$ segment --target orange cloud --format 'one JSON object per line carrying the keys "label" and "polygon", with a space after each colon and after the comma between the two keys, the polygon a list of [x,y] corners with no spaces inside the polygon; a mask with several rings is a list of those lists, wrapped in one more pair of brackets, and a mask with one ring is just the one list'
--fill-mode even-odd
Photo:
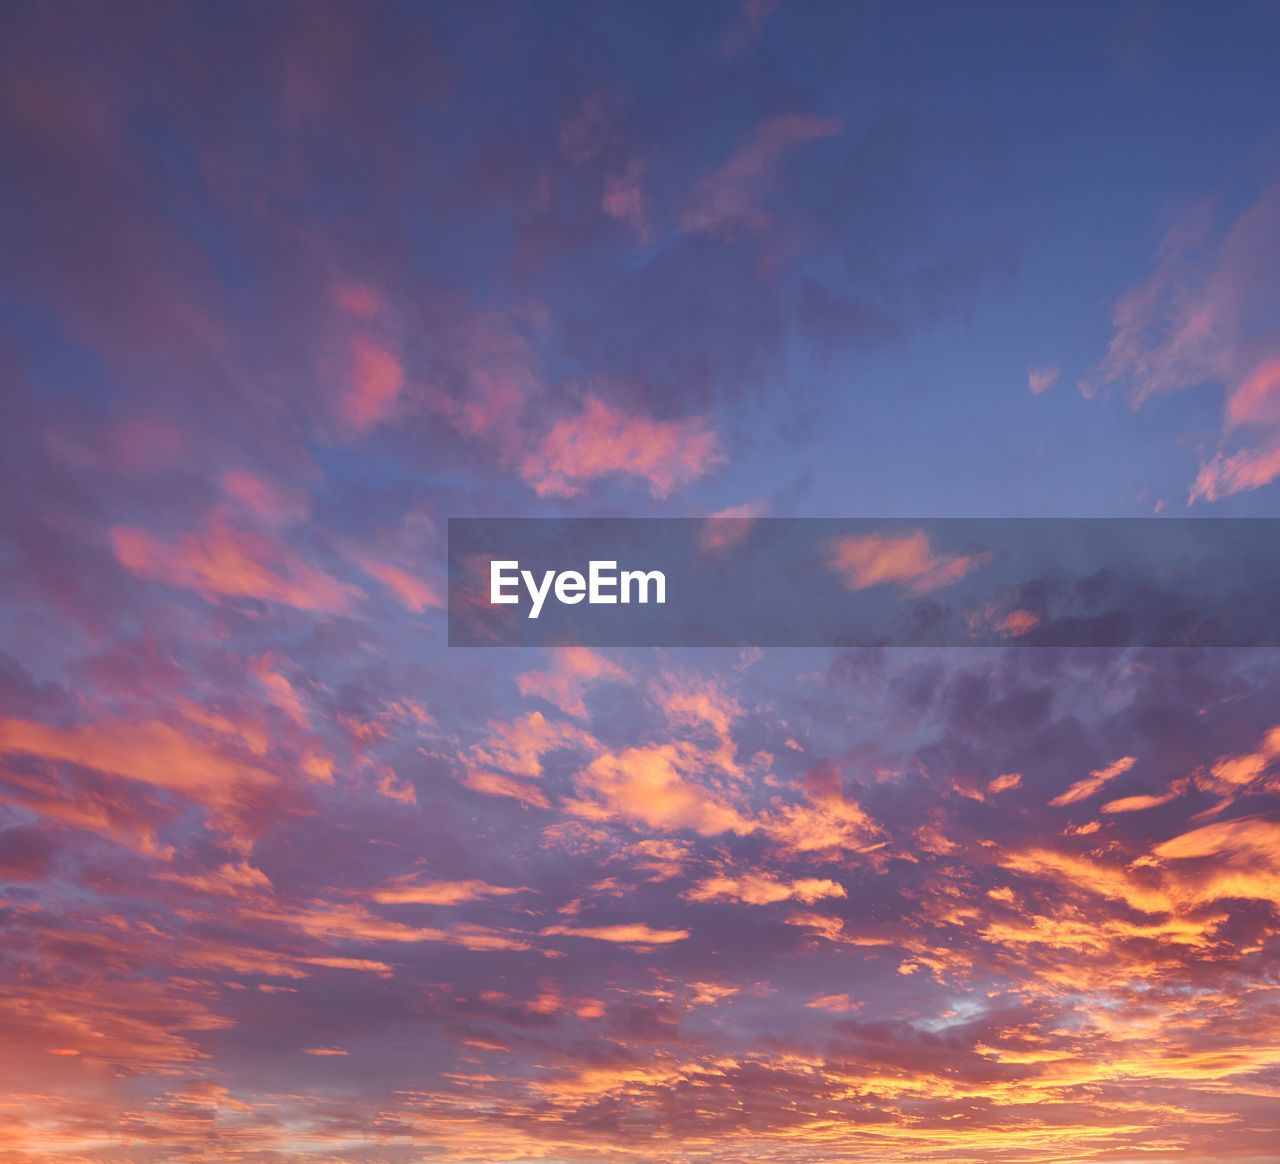
{"label": "orange cloud", "polygon": [[180,874],[173,872],[164,872],[158,875],[163,879],[182,885],[199,893],[214,895],[251,898],[265,891],[270,891],[271,883],[265,874],[259,869],[243,861],[238,863],[226,863],[209,873]]}
{"label": "orange cloud", "polygon": [[1016,610],[1007,615],[996,627],[1000,632],[1011,637],[1019,637],[1028,633],[1036,627],[1040,621],[1039,617],[1030,611]]}
{"label": "orange cloud", "polygon": [[1136,757],[1126,756],[1101,769],[1092,771],[1088,777],[1076,782],[1065,792],[1049,802],[1050,806],[1064,806],[1082,801],[1092,796],[1111,780],[1131,770],[1136,763]]}
{"label": "orange cloud", "polygon": [[687,900],[700,902],[731,901],[753,905],[762,905],[795,899],[807,905],[824,898],[848,896],[842,885],[828,879],[809,878],[787,881],[775,879],[763,874],[747,874],[737,878],[720,876],[703,879],[683,894]]}
{"label": "orange cloud", "polygon": [[918,530],[905,534],[844,535],[831,540],[827,546],[827,563],[848,590],[858,590],[885,584],[904,584],[912,595],[927,593],[958,581],[973,569],[990,559],[987,554],[967,555],[934,554],[927,533]]}
{"label": "orange cloud", "polygon": [[1104,803],[1100,808],[1100,812],[1111,814],[1138,811],[1166,804],[1177,798],[1181,793],[1174,791],[1161,795],[1139,795],[1118,799]]}
{"label": "orange cloud", "polygon": [[583,697],[590,686],[599,681],[626,679],[626,671],[585,647],[553,648],[553,664],[548,670],[526,672],[515,677],[521,696],[539,696],[566,714],[582,719],[587,713]]}
{"label": "orange cloud", "polygon": [[820,996],[805,1004],[807,1008],[825,1010],[840,1013],[846,1013],[863,1007],[863,1000],[853,1001],[847,993]]}
{"label": "orange cloud", "polygon": [[1280,824],[1260,817],[1250,817],[1206,825],[1155,846],[1154,851],[1158,856],[1171,859],[1187,859],[1226,856],[1245,856],[1259,859],[1273,866],[1280,866]]}
{"label": "orange cloud", "polygon": [[1021,786],[1022,777],[1020,773],[1007,773],[994,778],[987,784],[987,793],[994,794]]}
{"label": "orange cloud", "polygon": [[507,887],[495,886],[481,880],[443,881],[416,883],[412,875],[408,875],[372,892],[372,899],[379,904],[422,904],[446,906],[481,900],[492,897],[508,896],[533,891],[525,887]]}
{"label": "orange cloud", "polygon": [[413,943],[427,941],[438,941],[474,950],[528,950],[532,944],[516,932],[466,923],[455,924],[447,928],[412,926],[380,918],[359,904],[339,904],[321,901],[306,909],[249,911],[246,915],[276,924],[288,925],[316,938],[345,941]]}
{"label": "orange cloud", "polygon": [[267,786],[278,782],[273,774],[241,759],[228,756],[160,721],[129,723],[119,720],[104,720],[97,723],[63,729],[17,719],[4,719],[0,721],[0,754],[24,754],[77,765],[186,794],[197,801],[226,807],[235,803],[239,790],[248,785]]}
{"label": "orange cloud", "polygon": [[169,585],[194,590],[210,601],[225,597],[246,597],[281,603],[299,609],[332,614],[346,613],[352,602],[363,594],[357,587],[341,583],[307,565],[296,554],[261,533],[232,528],[221,514],[215,514],[203,536],[181,535],[176,544],[165,543],[144,531],[117,526],[111,530],[112,546],[121,565],[137,575]]}
{"label": "orange cloud", "polygon": [[806,777],[806,803],[785,805],[774,802],[774,810],[764,816],[760,823],[771,839],[784,849],[794,853],[819,853],[836,850],[858,853],[872,852],[887,843],[882,830],[857,802],[844,796],[838,772],[820,765]]}
{"label": "orange cloud", "polygon": [[545,936],[578,936],[608,942],[632,945],[668,944],[684,940],[690,936],[686,929],[656,929],[642,923],[627,923],[614,925],[575,927],[557,925],[545,928],[540,933]]}
{"label": "orange cloud", "polygon": [[1237,797],[1280,789],[1280,780],[1267,778],[1268,771],[1280,758],[1280,725],[1269,730],[1255,751],[1245,753],[1221,756],[1210,765],[1208,772],[1198,771],[1192,779],[1196,787],[1208,791],[1216,792],[1221,798],[1215,806],[1197,816],[1201,818],[1216,815],[1234,803]]}
{"label": "orange cloud", "polygon": [[697,479],[724,460],[716,434],[701,417],[661,422],[615,411],[596,397],[589,397],[580,415],[558,421],[543,440],[540,450],[525,457],[521,464],[521,474],[540,496],[578,497],[590,483],[606,476],[633,476],[647,481],[653,498],[663,499]]}
{"label": "orange cloud", "polygon": [[534,711],[511,722],[490,724],[486,738],[471,750],[471,761],[475,766],[494,767],[517,776],[538,777],[542,775],[542,756],[562,748],[596,749],[598,745],[592,736],[573,725],[549,720],[540,712]]}
{"label": "orange cloud", "polygon": [[681,742],[625,749],[620,753],[607,752],[593,760],[578,778],[578,788],[592,799],[567,800],[564,807],[571,813],[591,820],[606,820],[619,817],[662,830],[692,829],[705,836],[729,832],[746,835],[757,827],[726,800],[723,795],[697,781],[696,774],[703,769],[701,754],[695,746]]}

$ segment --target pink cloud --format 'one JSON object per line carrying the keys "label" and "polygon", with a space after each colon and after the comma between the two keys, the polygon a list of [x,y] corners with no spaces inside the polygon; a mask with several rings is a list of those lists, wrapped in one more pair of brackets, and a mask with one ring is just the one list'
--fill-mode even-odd
{"label": "pink cloud", "polygon": [[221,513],[214,515],[202,535],[182,534],[176,543],[166,543],[145,531],[123,527],[112,528],[111,539],[117,559],[124,568],[141,577],[196,591],[212,602],[224,597],[248,597],[285,604],[298,609],[329,613],[344,613],[362,593],[357,587],[342,583],[306,564],[299,556],[263,533],[234,528]]}
{"label": "pink cloud", "polygon": [[232,470],[222,476],[222,485],[225,492],[256,517],[271,524],[283,524],[306,516],[307,508],[305,501],[294,494],[269,484],[258,476],[243,470]]}
{"label": "pink cloud", "polygon": [[997,625],[997,629],[1003,634],[1012,637],[1019,637],[1031,632],[1040,622],[1039,617],[1032,612],[1019,609],[1011,612]]}
{"label": "pink cloud", "polygon": [[404,382],[403,372],[397,358],[383,347],[370,340],[361,338],[353,346],[351,361],[350,386],[341,403],[341,414],[356,430],[366,430],[386,418],[398,399]]}
{"label": "pink cloud", "polygon": [[1259,424],[1280,425],[1280,355],[1276,355],[1262,361],[1235,389],[1227,400],[1226,421],[1229,428],[1245,424]]}
{"label": "pink cloud", "polygon": [[357,318],[370,319],[379,314],[383,309],[382,299],[373,288],[367,285],[358,283],[341,284],[336,290],[335,297],[342,310]]}
{"label": "pink cloud", "polygon": [[1095,383],[1128,382],[1134,406],[1157,394],[1184,388],[1208,380],[1222,380],[1231,374],[1238,293],[1230,270],[1220,263],[1216,268],[1204,253],[1212,227],[1212,206],[1202,202],[1166,233],[1157,253],[1156,269],[1147,280],[1125,293],[1113,307],[1112,320],[1115,330]]}
{"label": "pink cloud", "polygon": [[649,217],[650,201],[643,185],[644,162],[637,158],[631,160],[622,174],[605,176],[602,209],[606,214],[631,228],[642,242],[648,241],[651,228]]}
{"label": "pink cloud", "polygon": [[1196,207],[1167,233],[1158,251],[1153,275],[1120,298],[1113,311],[1115,333],[1094,378],[1081,384],[1087,395],[1097,395],[1102,384],[1126,381],[1134,407],[1155,395],[1210,383],[1222,385],[1227,395],[1217,452],[1202,463],[1187,502],[1210,501],[1264,486],[1280,477],[1280,324],[1272,307],[1280,293],[1280,183],[1273,183],[1214,246],[1213,207],[1207,202]]}
{"label": "pink cloud", "polygon": [[717,553],[730,550],[747,535],[757,519],[768,514],[770,506],[767,499],[758,499],[712,513],[705,521],[699,535],[698,545],[704,552]]}
{"label": "pink cloud", "polygon": [[1218,454],[1210,461],[1201,466],[1189,495],[1189,501],[1199,500],[1214,501],[1226,496],[1261,488],[1280,477],[1280,435],[1266,446],[1241,450],[1231,455]]}
{"label": "pink cloud", "polygon": [[699,182],[681,217],[681,225],[685,231],[723,234],[740,227],[752,233],[761,233],[770,225],[771,217],[757,205],[771,172],[785,153],[796,146],[836,134],[840,129],[839,121],[810,114],[777,115],[758,126],[751,138],[716,171]]}
{"label": "pink cloud", "polygon": [[828,545],[828,564],[848,590],[858,590],[885,584],[906,585],[910,594],[923,594],[954,583],[987,560],[988,555],[935,554],[925,532],[917,530],[904,534],[872,534],[863,536],[847,535],[833,539]]}
{"label": "pink cloud", "polygon": [[356,557],[360,567],[392,590],[406,607],[415,613],[419,613],[428,608],[444,609],[444,600],[435,588],[417,575],[394,564],[382,561],[366,554]]}
{"label": "pink cloud", "polygon": [[1280,477],[1280,355],[1262,361],[1228,397],[1224,426],[1225,434],[1251,426],[1254,436],[1246,435],[1247,445],[1230,454],[1220,451],[1210,460],[1202,465],[1190,493],[1190,501],[1201,499],[1213,501],[1222,497],[1263,487]]}
{"label": "pink cloud", "polygon": [[1060,374],[1060,368],[1055,365],[1029,369],[1028,375],[1028,385],[1032,394],[1039,395],[1045,392],[1055,384]]}
{"label": "pink cloud", "polygon": [[565,647],[554,650],[552,666],[548,670],[524,672],[516,677],[517,686],[523,696],[539,696],[560,709],[564,713],[580,719],[588,714],[584,701],[585,692],[597,682],[612,680],[625,680],[626,671],[585,647]]}
{"label": "pink cloud", "polygon": [[662,499],[689,484],[723,461],[717,436],[702,418],[662,421],[615,411],[596,397],[590,397],[579,415],[558,421],[544,439],[540,452],[528,454],[521,463],[521,474],[540,496],[572,497],[581,494],[589,483],[609,475],[632,476],[647,480],[652,497]]}

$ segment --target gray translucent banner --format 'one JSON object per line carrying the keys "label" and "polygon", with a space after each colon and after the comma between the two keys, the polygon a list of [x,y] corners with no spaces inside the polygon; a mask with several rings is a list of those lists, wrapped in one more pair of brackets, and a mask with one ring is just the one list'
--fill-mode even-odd
{"label": "gray translucent banner", "polygon": [[1280,646],[1280,519],[750,519],[455,518],[449,520],[449,641],[451,646],[1173,646]]}

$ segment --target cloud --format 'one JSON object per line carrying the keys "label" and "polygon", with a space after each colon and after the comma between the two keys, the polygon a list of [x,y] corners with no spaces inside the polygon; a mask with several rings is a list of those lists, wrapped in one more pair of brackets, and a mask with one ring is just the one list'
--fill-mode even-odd
{"label": "cloud", "polygon": [[884,831],[856,800],[845,797],[840,770],[830,761],[823,761],[806,772],[802,780],[806,800],[799,804],[783,804],[777,799],[761,823],[768,836],[785,851],[795,854],[838,852],[871,853],[887,843]]}
{"label": "cloud", "polygon": [[1150,278],[1124,294],[1113,310],[1115,333],[1094,379],[1086,385],[1095,396],[1100,384],[1127,382],[1134,407],[1154,396],[1210,383],[1224,387],[1226,398],[1218,450],[1201,465],[1188,499],[1212,501],[1265,486],[1280,476],[1280,327],[1272,307],[1280,291],[1280,184],[1273,181],[1220,239],[1216,238],[1214,205],[1207,201],[1193,208],[1165,234]]}
{"label": "cloud", "polygon": [[997,628],[1002,634],[1012,637],[1020,637],[1028,633],[1041,623],[1039,616],[1032,612],[1024,610],[1014,610],[1007,615],[997,624]]}
{"label": "cloud", "polygon": [[246,597],[284,604],[298,609],[333,614],[346,613],[362,592],[354,586],[340,582],[304,562],[301,557],[262,532],[235,528],[221,513],[214,513],[201,535],[182,534],[175,543],[166,543],[146,531],[119,526],[111,529],[111,540],[118,561],[126,569],[139,576],[173,586],[194,590],[210,601],[226,597]]}
{"label": "cloud", "polygon": [[1139,795],[1122,798],[1104,803],[1099,810],[1103,813],[1112,814],[1117,813],[1139,811],[1169,803],[1181,794],[1175,791],[1160,795]]}
{"label": "cloud", "polygon": [[1271,443],[1250,449],[1243,449],[1229,455],[1220,453],[1201,467],[1189,495],[1190,502],[1198,500],[1215,501],[1230,495],[1259,489],[1280,477],[1280,436]]}
{"label": "cloud", "polygon": [[622,668],[587,648],[579,647],[552,648],[552,665],[548,670],[523,672],[516,676],[516,683],[522,697],[537,696],[552,704],[565,714],[581,719],[588,715],[584,700],[586,692],[598,682],[626,680],[627,674]]}
{"label": "cloud", "polygon": [[642,159],[632,158],[621,174],[610,174],[605,177],[601,207],[604,213],[627,226],[634,232],[641,243],[647,242],[652,232],[651,214],[651,201],[646,191],[643,180],[646,167]]}
{"label": "cloud", "polygon": [[847,589],[858,590],[886,584],[905,585],[910,595],[921,595],[952,584],[989,559],[986,554],[937,554],[933,551],[927,533],[919,530],[903,534],[845,535],[831,540],[826,547],[828,567],[836,574]]}
{"label": "cloud", "polygon": [[724,461],[715,432],[700,418],[660,421],[616,411],[596,397],[589,397],[579,415],[557,421],[542,441],[540,449],[525,456],[521,464],[521,474],[540,496],[576,497],[592,482],[608,476],[631,476],[647,481],[651,495],[660,501],[693,482]]}
{"label": "cloud", "polygon": [[1057,381],[1060,373],[1060,366],[1054,365],[1029,369],[1028,377],[1028,386],[1033,395],[1040,395],[1052,388]]}
{"label": "cloud", "polygon": [[[175,793],[206,808],[215,827],[232,832],[251,809],[255,799],[248,793],[273,788],[281,782],[275,773],[227,749],[159,721],[128,722],[117,719],[107,719],[63,729],[21,719],[0,719],[0,754],[33,756],[58,763],[72,764]],[[56,812],[56,804],[49,804],[49,809]]]}
{"label": "cloud", "polygon": [[341,416],[357,431],[367,430],[388,417],[399,398],[404,381],[404,375],[398,359],[385,348],[367,339],[355,341],[351,358],[350,385],[340,404]]}
{"label": "cloud", "polygon": [[806,878],[789,881],[781,880],[762,874],[745,874],[739,877],[720,876],[704,878],[688,889],[683,895],[688,900],[697,902],[732,901],[752,905],[763,905],[790,900],[811,904],[823,898],[847,897],[844,886],[828,879]]}
{"label": "cloud", "polygon": [[496,767],[518,776],[539,777],[543,774],[542,756],[563,748],[597,751],[598,745],[592,736],[571,724],[550,720],[540,712],[534,711],[509,722],[490,724],[484,738],[469,751],[468,758],[470,763]]}
{"label": "cloud", "polygon": [[495,886],[481,880],[473,879],[461,881],[436,881],[424,882],[409,874],[375,890],[371,894],[372,900],[380,904],[419,904],[445,906],[531,892],[528,887],[507,887]]}
{"label": "cloud", "polygon": [[766,499],[758,499],[712,513],[705,519],[698,535],[698,546],[704,553],[717,554],[732,550],[750,531],[757,519],[766,515],[771,507]]}
{"label": "cloud", "polygon": [[415,613],[421,613],[427,608],[445,609],[445,601],[434,587],[415,574],[394,564],[380,560],[369,554],[360,553],[356,556],[356,560],[362,569],[377,579],[394,592],[407,609]]}
{"label": "cloud", "polygon": [[786,114],[773,117],[758,125],[748,141],[714,172],[700,180],[680,216],[681,227],[688,232],[702,232],[724,235],[740,228],[758,235],[769,227],[772,217],[758,205],[774,169],[784,155],[797,146],[837,134],[841,129],[839,121],[810,114]]}
{"label": "cloud", "polygon": [[310,717],[302,697],[285,676],[275,670],[275,660],[269,655],[253,661],[252,670],[264,687],[268,700],[299,726],[304,728],[310,726]]}
{"label": "cloud", "polygon": [[306,502],[294,492],[271,485],[259,476],[244,470],[232,470],[222,476],[222,486],[225,492],[237,501],[258,519],[269,524],[286,524],[304,518],[307,512]]}
{"label": "cloud", "polygon": [[704,767],[702,753],[693,745],[681,742],[627,748],[617,753],[607,752],[595,758],[578,777],[576,782],[581,798],[564,801],[566,811],[589,820],[606,820],[618,818],[663,831],[690,829],[705,836],[730,832],[742,835],[754,831],[757,825],[741,813],[724,795],[697,780]]}
{"label": "cloud", "polygon": [[622,924],[595,926],[568,926],[556,925],[545,928],[540,932],[544,936],[554,936],[559,935],[583,937],[606,942],[632,945],[637,944],[643,945],[668,944],[685,940],[690,936],[689,931],[681,929],[657,929],[642,923],[626,923]]}
{"label": "cloud", "polygon": [[549,809],[551,804],[544,791],[534,784],[497,773],[473,770],[469,770],[464,777],[463,782],[466,787],[486,795],[507,797],[537,808]]}
{"label": "cloud", "polygon": [[245,916],[273,924],[293,927],[313,937],[331,941],[353,941],[373,944],[390,943],[441,942],[472,950],[528,950],[532,944],[517,932],[469,923],[456,923],[447,927],[409,925],[384,919],[361,905],[318,901],[301,908],[281,907],[246,910]]}
{"label": "cloud", "polygon": [[1138,760],[1132,756],[1124,756],[1104,768],[1092,771],[1088,777],[1076,782],[1065,792],[1056,797],[1049,802],[1051,806],[1064,806],[1082,801],[1092,796],[1111,780],[1131,770]]}
{"label": "cloud", "polygon": [[864,1004],[863,1000],[853,1001],[847,993],[820,995],[804,1005],[809,1009],[820,1009],[838,1013],[847,1013],[861,1008]]}
{"label": "cloud", "polygon": [[1225,421],[1228,429],[1248,424],[1280,425],[1280,354],[1263,361],[1236,387],[1227,400]]}

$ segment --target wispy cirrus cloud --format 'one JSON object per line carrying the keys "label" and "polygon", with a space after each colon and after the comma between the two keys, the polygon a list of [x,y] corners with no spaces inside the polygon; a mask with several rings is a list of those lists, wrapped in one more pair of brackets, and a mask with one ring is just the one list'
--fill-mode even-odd
{"label": "wispy cirrus cloud", "polygon": [[1168,230],[1159,248],[1154,273],[1119,299],[1112,314],[1115,332],[1095,378],[1084,385],[1090,394],[1108,383],[1126,383],[1134,408],[1161,394],[1208,384],[1221,385],[1226,397],[1217,451],[1202,461],[1188,500],[1212,501],[1263,487],[1280,476],[1280,333],[1273,308],[1280,295],[1280,186],[1273,181],[1224,233],[1217,232],[1215,203],[1206,200]]}

